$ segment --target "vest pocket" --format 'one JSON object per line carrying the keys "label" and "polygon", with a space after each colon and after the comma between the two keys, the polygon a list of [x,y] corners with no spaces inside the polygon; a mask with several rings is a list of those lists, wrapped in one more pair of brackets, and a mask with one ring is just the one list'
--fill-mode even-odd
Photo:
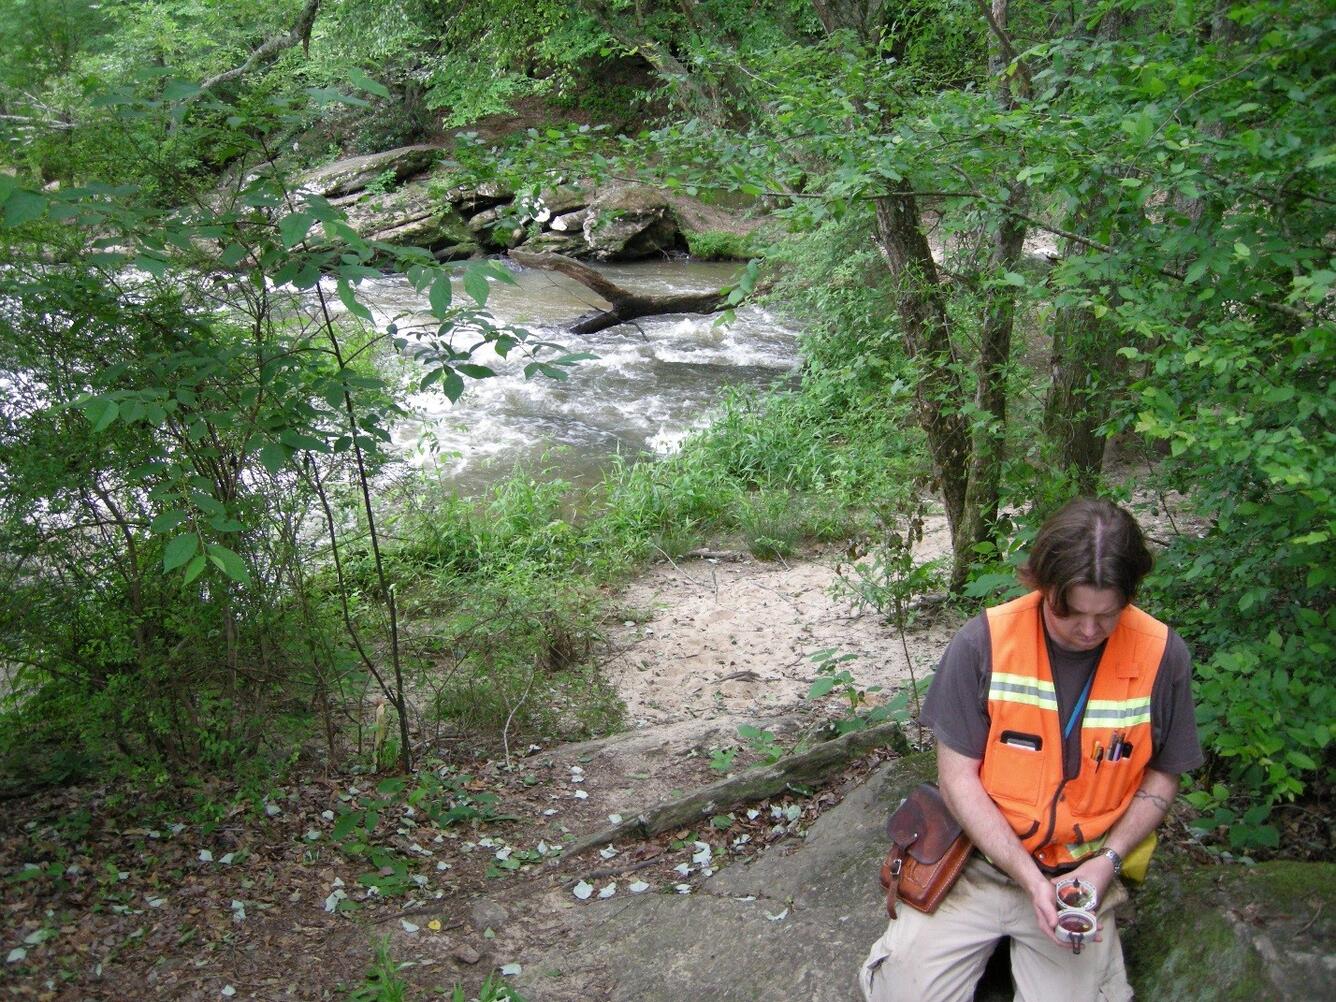
{"label": "vest pocket", "polygon": [[1133,767],[1131,760],[1120,760],[1112,762],[1104,761],[1097,770],[1086,762],[1077,781],[1073,783],[1069,795],[1076,811],[1080,816],[1087,817],[1100,815],[1117,808],[1128,791],[1129,776]]}
{"label": "vest pocket", "polygon": [[1028,805],[1037,805],[1043,778],[1043,756],[1041,752],[994,740],[988,748],[981,771],[981,780],[987,792],[994,797]]}

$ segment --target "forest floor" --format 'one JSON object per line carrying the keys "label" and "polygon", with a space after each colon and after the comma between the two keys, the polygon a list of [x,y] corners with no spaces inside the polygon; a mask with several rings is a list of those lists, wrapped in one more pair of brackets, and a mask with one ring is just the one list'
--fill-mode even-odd
{"label": "forest floor", "polygon": [[[146,822],[134,801],[113,788],[74,788],[9,803],[0,822],[0,870],[5,881],[0,928],[0,995],[42,999],[299,999],[378,998],[375,957],[408,986],[406,997],[478,997],[484,981],[559,940],[565,912],[614,895],[690,893],[712,871],[803,831],[889,753],[878,752],[851,763],[822,790],[793,792],[718,815],[695,826],[554,863],[562,844],[780,753],[840,713],[841,689],[817,701],[805,698],[817,674],[813,652],[836,649],[859,687],[899,688],[908,678],[907,649],[919,679],[931,670],[955,623],[922,620],[902,645],[892,626],[831,592],[844,554],[820,551],[785,563],[729,554],[653,564],[615,599],[624,616],[609,631],[604,671],[626,704],[627,732],[578,744],[527,746],[462,764],[457,751],[437,750],[451,766],[423,773],[408,787],[393,777],[297,768],[259,810],[241,806],[215,825],[160,811]],[[939,528],[925,539],[923,558],[941,550],[945,537]],[[744,724],[770,735],[747,742],[737,735]],[[482,816],[451,820],[449,806],[468,808]]]}

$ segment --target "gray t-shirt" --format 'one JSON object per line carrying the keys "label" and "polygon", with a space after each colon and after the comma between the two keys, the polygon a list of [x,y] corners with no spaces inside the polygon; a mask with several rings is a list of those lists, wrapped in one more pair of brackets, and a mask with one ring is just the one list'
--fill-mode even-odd
{"label": "gray t-shirt", "polygon": [[[923,705],[921,720],[932,728],[938,741],[960,754],[980,760],[984,756],[989,732],[988,695],[991,671],[991,641],[986,615],[982,614],[967,622],[953,638],[943,655]],[[1184,642],[1171,628],[1151,694],[1152,755],[1147,767],[1166,773],[1179,774],[1199,767],[1204,760],[1197,733],[1191,687],[1190,655]],[[1048,649],[1054,680],[1060,721],[1066,723],[1105,647],[1086,652],[1067,652],[1049,640]],[[1072,779],[1080,769],[1080,726],[1076,726],[1064,744],[1064,774]]]}

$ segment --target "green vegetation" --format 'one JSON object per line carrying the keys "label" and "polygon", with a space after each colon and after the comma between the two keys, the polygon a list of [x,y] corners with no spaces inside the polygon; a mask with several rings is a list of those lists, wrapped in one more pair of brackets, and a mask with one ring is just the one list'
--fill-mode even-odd
{"label": "green vegetation", "polygon": [[[1033,4],[991,24],[966,0],[918,0],[905,4],[767,2],[446,4],[424,2],[185,4],[12,0],[1,4],[0,369],[0,567],[8,599],[0,617],[7,675],[0,754],[6,772],[53,784],[117,769],[148,789],[228,772],[253,794],[316,733],[329,754],[412,771],[414,735],[456,734],[506,753],[519,735],[588,735],[617,727],[620,713],[593,660],[606,614],[602,589],[644,560],[726,537],[763,559],[785,559],[810,541],[846,541],[873,556],[849,586],[903,629],[910,597],[940,586],[908,550],[923,495],[941,499],[953,538],[945,588],[966,603],[1001,595],[1035,525],[1073,492],[1173,499],[1159,568],[1144,600],[1194,647],[1201,729],[1212,755],[1192,800],[1235,852],[1276,850],[1288,804],[1327,800],[1336,694],[1327,667],[1336,648],[1336,528],[1331,235],[1336,17],[1318,2]],[[532,378],[558,378],[581,357],[496,325],[485,311],[489,284],[509,275],[484,262],[452,275],[424,253],[368,243],[332,202],[298,192],[297,171],[336,154],[433,139],[451,128],[448,175],[534,187],[571,174],[626,178],[770,212],[791,230],[781,242],[706,231],[690,237],[698,257],[762,256],[768,302],[807,324],[801,388],[729,395],[712,426],[663,463],[621,463],[588,492],[528,471],[471,500],[422,482],[380,492],[393,462],[389,433],[410,388],[459,397],[469,380],[492,377],[471,348],[525,354]],[[358,299],[384,261],[424,296],[436,324],[416,387],[389,358],[408,343]],[[525,126],[498,142],[505,117]]]}

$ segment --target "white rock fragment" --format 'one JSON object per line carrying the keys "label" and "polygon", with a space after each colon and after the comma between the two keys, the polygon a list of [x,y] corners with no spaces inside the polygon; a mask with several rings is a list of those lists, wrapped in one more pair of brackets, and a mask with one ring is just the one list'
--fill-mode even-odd
{"label": "white rock fragment", "polygon": [[522,972],[522,965],[518,963],[512,963],[501,966],[500,973],[504,976],[511,977],[520,975]]}
{"label": "white rock fragment", "polygon": [[581,900],[585,900],[589,899],[593,892],[593,886],[582,880],[577,883],[573,890],[574,896]]}
{"label": "white rock fragment", "polygon": [[22,962],[27,957],[27,950],[22,947],[15,947],[7,954],[6,961],[7,964],[13,964]]}
{"label": "white rock fragment", "polygon": [[556,815],[559,811],[555,808],[550,808],[543,811],[543,815],[549,817]]}
{"label": "white rock fragment", "polygon": [[788,915],[788,907],[776,914],[766,912],[767,919],[773,922],[781,921]]}
{"label": "white rock fragment", "polygon": [[333,821],[335,817],[334,811],[330,810],[325,810],[320,815],[323,820],[329,821]]}
{"label": "white rock fragment", "polygon": [[675,866],[675,871],[684,876],[690,873],[690,865],[687,863],[682,863]]}
{"label": "white rock fragment", "polygon": [[691,894],[691,885],[688,883],[680,883],[675,885],[676,892],[680,894]]}
{"label": "white rock fragment", "polygon": [[617,855],[618,852],[613,845],[610,844],[600,851],[600,856],[605,860],[610,859]]}
{"label": "white rock fragment", "polygon": [[322,832],[318,829],[313,828],[306,831],[304,838],[310,842],[318,841],[322,836]]}
{"label": "white rock fragment", "polygon": [[226,865],[231,865],[235,858],[235,852],[229,852],[219,858],[218,863]]}
{"label": "white rock fragment", "polygon": [[629,885],[628,890],[634,894],[639,894],[649,890],[650,886],[649,884],[643,881],[635,881]]}
{"label": "white rock fragment", "polygon": [[617,883],[614,881],[600,890],[598,895],[600,899],[608,899],[615,895],[617,891]]}
{"label": "white rock fragment", "polygon": [[206,849],[201,849],[198,854],[198,860],[202,862],[212,862],[214,858],[212,852]]}
{"label": "white rock fragment", "polygon": [[707,865],[711,862],[712,856],[712,849],[708,843],[700,842],[694,843],[695,852],[692,858],[692,862],[698,865]]}
{"label": "white rock fragment", "polygon": [[220,992],[224,997],[232,997],[236,995],[236,990],[233,985],[228,984],[223,987]]}
{"label": "white rock fragment", "polygon": [[618,814],[611,814],[607,816],[610,823],[616,824],[621,823],[623,819],[622,815]]}
{"label": "white rock fragment", "polygon": [[584,800],[588,798],[588,794],[585,790],[581,789],[574,790],[574,798],[580,800]]}
{"label": "white rock fragment", "polygon": [[406,919],[401,919],[400,922],[401,926],[406,933],[413,934],[418,932],[420,927],[416,924],[411,922]]}
{"label": "white rock fragment", "polygon": [[277,804],[267,803],[265,806],[265,812],[267,816],[274,817],[282,813],[282,809]]}

